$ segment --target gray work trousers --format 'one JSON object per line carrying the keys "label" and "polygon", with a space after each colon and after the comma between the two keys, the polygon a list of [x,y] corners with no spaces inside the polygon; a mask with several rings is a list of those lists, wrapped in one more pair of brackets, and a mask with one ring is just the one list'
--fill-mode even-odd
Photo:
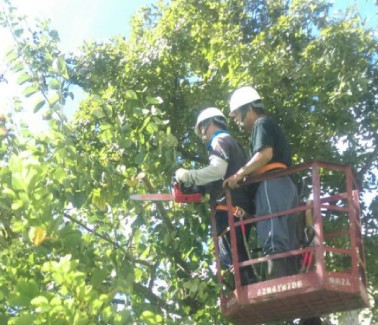
{"label": "gray work trousers", "polygon": [[[263,221],[257,222],[256,227],[260,243],[264,254],[269,255],[296,249],[299,247],[296,230],[298,217],[297,214],[285,215]],[[289,176],[285,176],[277,178],[262,181],[259,185],[255,196],[256,204],[256,216],[265,215],[289,209],[298,206],[298,194],[297,189]]]}

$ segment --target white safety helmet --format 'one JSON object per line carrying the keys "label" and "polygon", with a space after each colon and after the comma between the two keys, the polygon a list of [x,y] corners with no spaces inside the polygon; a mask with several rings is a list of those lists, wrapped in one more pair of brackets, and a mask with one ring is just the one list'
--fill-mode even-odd
{"label": "white safety helmet", "polygon": [[249,86],[245,86],[235,90],[231,97],[230,102],[230,116],[236,110],[244,105],[261,99],[260,96],[255,89]]}
{"label": "white safety helmet", "polygon": [[200,135],[199,125],[202,124],[200,123],[210,118],[219,117],[223,118],[226,122],[226,118],[225,116],[218,108],[214,107],[210,107],[205,109],[198,115],[197,121],[195,127],[195,132],[199,137]]}

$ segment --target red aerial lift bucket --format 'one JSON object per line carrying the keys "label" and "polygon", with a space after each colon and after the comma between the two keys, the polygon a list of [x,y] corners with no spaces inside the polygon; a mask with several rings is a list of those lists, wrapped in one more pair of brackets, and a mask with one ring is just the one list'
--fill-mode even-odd
{"label": "red aerial lift bucket", "polygon": [[[233,289],[223,285],[220,302],[222,314],[236,325],[246,325],[313,317],[348,310],[369,307],[366,283],[366,268],[361,229],[358,187],[349,166],[314,161],[309,163],[291,167],[245,180],[244,185],[270,178],[290,175],[294,178],[303,175],[310,177],[311,181],[307,189],[313,196],[309,204],[304,202],[295,208],[277,213],[234,222],[229,189],[226,192],[227,201],[233,265],[229,272],[234,278]],[[312,211],[314,234],[313,245],[296,250],[269,256],[253,256],[250,260],[239,263],[236,258],[237,254],[235,235],[235,228],[248,223],[256,224],[256,222],[286,214],[298,213],[298,217],[306,211]],[[305,264],[301,272],[297,274],[241,286],[239,271],[240,267],[250,265],[262,267],[268,260],[296,255]],[[218,237],[215,231],[215,208],[212,208],[211,216],[216,255],[217,275],[219,282],[223,284],[225,280],[225,272],[221,270],[220,255],[217,247]],[[329,188],[329,180],[336,177],[338,185],[333,188]]]}

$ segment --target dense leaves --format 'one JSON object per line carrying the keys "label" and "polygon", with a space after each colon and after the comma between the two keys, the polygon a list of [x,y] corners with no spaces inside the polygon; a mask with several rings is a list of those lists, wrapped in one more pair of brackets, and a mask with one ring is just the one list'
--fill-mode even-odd
{"label": "dense leaves", "polygon": [[[364,195],[377,192],[377,40],[365,27],[353,10],[347,18],[330,16],[331,5],[325,1],[264,1],[176,0],[142,9],[132,20],[132,33],[128,39],[116,38],[104,43],[85,43],[76,55],[60,53],[58,34],[45,22],[37,22],[29,29],[7,0],[0,13],[0,24],[14,34],[15,46],[7,55],[9,64],[24,92],[25,100],[16,99],[8,114],[1,119],[0,246],[0,323],[18,324],[228,324],[219,313],[218,299],[219,289],[214,278],[213,253],[207,204],[180,205],[167,202],[135,202],[128,199],[130,193],[167,192],[176,166],[199,166],[206,161],[205,150],[192,130],[199,109],[215,104],[227,113],[229,94],[238,85],[252,84],[258,89],[270,114],[279,120],[289,135],[296,163],[316,159],[353,165]],[[364,233],[372,299],[376,299],[377,269],[375,255],[377,243],[377,196],[370,201],[362,200]],[[34,134],[28,127],[16,125],[14,115],[30,105],[50,122],[48,131]],[[68,122],[62,111],[72,94],[72,84],[82,87],[87,95],[77,108],[74,118]],[[245,148],[249,139],[240,137]],[[378,318],[373,307],[368,313]],[[231,131],[238,133],[231,122]]]}

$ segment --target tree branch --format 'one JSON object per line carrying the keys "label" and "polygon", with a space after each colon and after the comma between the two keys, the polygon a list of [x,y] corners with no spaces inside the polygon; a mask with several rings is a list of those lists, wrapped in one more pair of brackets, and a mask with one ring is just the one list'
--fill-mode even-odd
{"label": "tree branch", "polygon": [[[124,251],[124,248],[116,242],[111,239],[106,235],[103,235],[97,232],[97,231],[90,228],[80,221],[66,213],[64,213],[64,217],[70,220],[74,223],[78,225],[90,233],[91,233],[97,237],[102,239],[111,244],[116,248]],[[150,263],[146,261],[142,260],[133,259],[129,257],[127,259],[134,263],[135,263],[146,266],[150,268],[152,267]],[[127,254],[124,255],[127,256]]]}
{"label": "tree branch", "polygon": [[[133,290],[140,293],[146,299],[150,301],[152,305],[158,307],[161,312],[163,308],[167,312],[172,314],[176,314],[175,305],[177,304],[169,304],[161,298],[154,294],[152,290],[138,283],[133,283]],[[176,301],[180,306],[185,305],[190,307],[191,313],[195,313],[197,311],[202,307],[200,303],[195,299],[191,297],[188,297],[183,300]]]}

